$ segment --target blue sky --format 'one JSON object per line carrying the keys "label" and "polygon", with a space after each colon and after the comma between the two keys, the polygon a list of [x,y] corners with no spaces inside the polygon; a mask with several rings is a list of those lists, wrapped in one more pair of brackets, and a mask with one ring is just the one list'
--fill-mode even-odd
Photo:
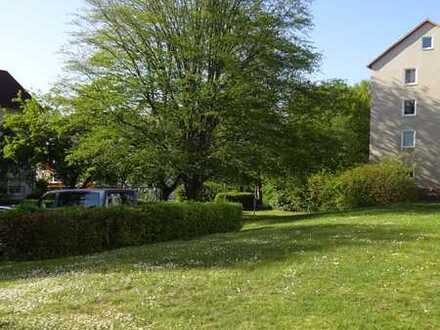
{"label": "blue sky", "polygon": [[440,22],[440,1],[434,0],[315,0],[312,9],[314,17],[315,27],[311,37],[315,45],[323,55],[323,61],[319,78],[327,79],[332,78],[340,78],[355,83],[363,79],[368,79],[369,73],[366,67],[374,58],[426,18],[430,18],[435,22]]}
{"label": "blue sky", "polygon": [[[312,8],[315,26],[311,36],[315,46],[324,56],[320,72],[317,77],[321,79],[341,78],[353,83],[369,77],[366,66],[370,61],[398,38],[427,17],[440,22],[440,2],[436,0],[425,0],[419,1],[407,0],[315,0]],[[66,43],[72,30],[70,23],[73,18],[72,14],[83,6],[83,0],[16,0],[12,1],[2,0],[0,4],[0,35],[1,39],[0,58],[0,69],[9,70],[27,89],[47,91],[62,73],[62,56],[58,53]]]}

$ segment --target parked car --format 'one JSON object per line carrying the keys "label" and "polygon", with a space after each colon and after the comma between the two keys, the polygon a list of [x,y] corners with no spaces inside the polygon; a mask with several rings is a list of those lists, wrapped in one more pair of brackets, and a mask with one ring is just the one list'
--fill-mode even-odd
{"label": "parked car", "polygon": [[65,190],[58,190],[49,192],[44,195],[39,202],[39,206],[43,208],[54,208],[74,206],[95,207],[135,206],[137,203],[137,194],[134,190],[118,189],[67,189]]}
{"label": "parked car", "polygon": [[0,213],[6,212],[14,209],[14,207],[12,206],[0,206]]}

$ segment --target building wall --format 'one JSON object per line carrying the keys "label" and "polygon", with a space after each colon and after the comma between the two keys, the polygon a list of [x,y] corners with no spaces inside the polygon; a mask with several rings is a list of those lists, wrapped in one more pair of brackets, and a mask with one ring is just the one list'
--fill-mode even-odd
{"label": "building wall", "polygon": [[[427,23],[373,65],[372,70],[372,81],[373,101],[371,115],[370,159],[375,160],[388,156],[402,155],[416,165],[415,176],[420,186],[440,190],[440,27]],[[416,145],[414,149],[401,149],[401,134],[404,129],[412,129],[416,131]],[[403,100],[415,98],[417,102],[417,115],[413,117],[402,117]],[[404,71],[409,68],[417,68],[417,85],[409,86],[404,84]],[[432,36],[434,41],[434,50],[422,50],[422,36]]]}
{"label": "building wall", "polygon": [[13,171],[9,171],[6,175],[2,175],[0,179],[0,201],[5,200],[12,200],[19,201],[24,199],[32,193],[34,184],[35,178],[33,171],[21,169],[14,169]]}

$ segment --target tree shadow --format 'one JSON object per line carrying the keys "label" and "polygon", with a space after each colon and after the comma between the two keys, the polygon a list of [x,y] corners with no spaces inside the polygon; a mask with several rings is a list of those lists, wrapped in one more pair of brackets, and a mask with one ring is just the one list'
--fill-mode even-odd
{"label": "tree shadow", "polygon": [[[247,229],[237,233],[219,234],[191,241],[179,241],[127,248],[86,256],[41,261],[0,263],[0,280],[32,279],[58,276],[66,273],[85,272],[101,274],[137,270],[148,272],[171,270],[226,268],[247,268],[252,269],[262,264],[281,262],[292,258],[299,262],[304,258],[328,253],[336,249],[353,247],[357,249],[366,246],[374,246],[378,244],[392,244],[415,241],[423,235],[423,231],[413,227],[401,225],[397,223],[385,224],[333,223],[324,222],[316,223],[294,223],[290,226],[269,226],[276,220],[270,218],[264,221],[268,226]],[[277,222],[298,221],[302,216],[291,216],[283,217],[277,216]],[[387,210],[378,210],[372,214],[386,214]],[[354,215],[358,212],[346,212],[342,216]],[[423,239],[437,239],[430,234]],[[422,212],[417,206],[409,208]]]}
{"label": "tree shadow", "polygon": [[390,214],[399,215],[399,214],[406,215],[418,215],[431,214],[436,212],[440,212],[440,204],[436,203],[412,203],[408,204],[400,204],[378,209],[379,208],[362,208],[355,210],[321,212],[311,213],[289,214],[289,215],[264,213],[252,215],[245,215],[243,220],[247,223],[270,224],[270,225],[277,224],[319,219],[323,220],[327,218],[346,218],[362,216],[373,217]]}

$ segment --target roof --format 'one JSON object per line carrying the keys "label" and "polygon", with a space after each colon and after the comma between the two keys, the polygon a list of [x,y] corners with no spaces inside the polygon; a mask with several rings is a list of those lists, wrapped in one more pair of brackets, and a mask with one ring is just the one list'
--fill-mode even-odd
{"label": "roof", "polygon": [[405,35],[392,45],[388,48],[368,65],[368,68],[372,69],[373,66],[380,60],[395,48],[409,38],[409,37],[420,29],[427,24],[430,24],[434,26],[440,26],[429,19],[426,19],[414,28],[407,34]]}
{"label": "roof", "polygon": [[0,69],[0,108],[17,109],[19,108],[19,103],[12,101],[21,93],[22,98],[25,100],[31,98],[31,96],[12,76],[9,72]]}

